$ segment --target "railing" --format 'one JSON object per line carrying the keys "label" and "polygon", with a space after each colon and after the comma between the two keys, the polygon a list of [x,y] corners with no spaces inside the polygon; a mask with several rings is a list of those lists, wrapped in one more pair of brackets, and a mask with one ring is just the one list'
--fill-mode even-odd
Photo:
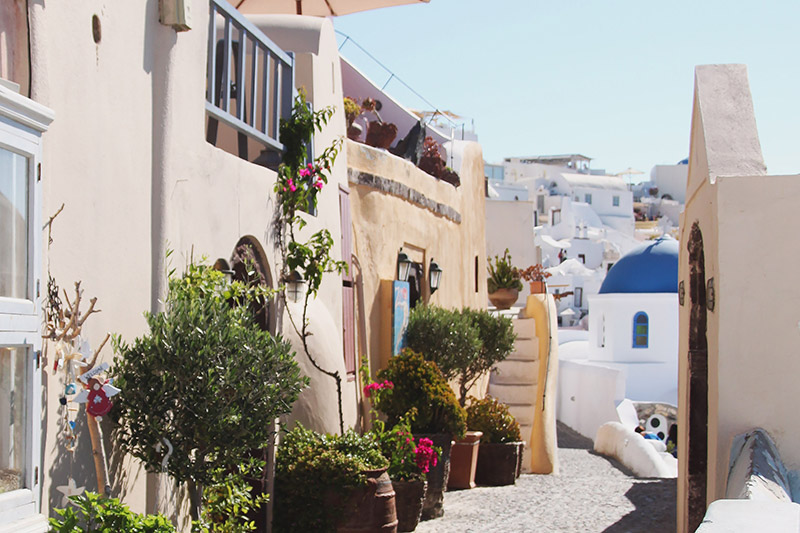
{"label": "railing", "polygon": [[255,140],[269,150],[278,152],[283,149],[279,135],[280,118],[289,118],[292,108],[294,91],[294,58],[280,48],[225,0],[209,0],[210,12],[209,16],[206,112],[209,117],[207,133],[207,141],[216,145],[219,121],[237,131],[239,156],[248,160],[248,138]]}

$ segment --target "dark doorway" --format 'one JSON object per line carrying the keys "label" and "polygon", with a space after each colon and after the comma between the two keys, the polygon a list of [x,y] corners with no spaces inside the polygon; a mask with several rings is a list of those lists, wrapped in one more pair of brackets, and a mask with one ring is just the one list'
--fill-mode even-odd
{"label": "dark doorway", "polygon": [[[260,243],[254,236],[243,236],[237,243],[232,254],[230,262],[234,280],[243,282],[251,286],[261,285],[268,288],[272,288],[272,279],[266,255]],[[274,312],[271,308],[271,302],[266,300],[258,300],[250,306],[258,324],[263,331],[275,332]]]}
{"label": "dark doorway", "polygon": [[690,270],[689,288],[691,306],[690,311],[688,365],[689,372],[688,423],[688,454],[688,531],[696,531],[703,519],[706,509],[708,447],[708,364],[706,290],[703,241],[702,234],[697,221],[692,226],[687,246]]}
{"label": "dark doorway", "polygon": [[409,270],[408,280],[410,288],[409,295],[409,300],[410,308],[414,308],[419,303],[422,298],[423,266],[419,263],[411,263]]}

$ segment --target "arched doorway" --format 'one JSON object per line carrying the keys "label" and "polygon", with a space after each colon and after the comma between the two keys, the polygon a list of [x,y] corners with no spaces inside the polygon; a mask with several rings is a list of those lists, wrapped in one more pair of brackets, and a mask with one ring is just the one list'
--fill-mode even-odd
{"label": "arched doorway", "polygon": [[[240,238],[235,247],[230,260],[234,280],[243,282],[253,285],[261,285],[268,288],[273,288],[273,282],[266,255],[260,243],[255,237],[247,235]],[[273,307],[275,300],[265,301],[258,301],[252,309],[257,322],[262,329],[274,334],[276,330],[276,313]]]}
{"label": "arched doorway", "polygon": [[703,238],[697,221],[692,226],[687,246],[690,270],[689,277],[690,311],[688,365],[689,374],[688,421],[687,435],[688,439],[688,500],[687,505],[689,531],[695,531],[703,520],[706,510],[708,447],[708,364],[706,290]]}

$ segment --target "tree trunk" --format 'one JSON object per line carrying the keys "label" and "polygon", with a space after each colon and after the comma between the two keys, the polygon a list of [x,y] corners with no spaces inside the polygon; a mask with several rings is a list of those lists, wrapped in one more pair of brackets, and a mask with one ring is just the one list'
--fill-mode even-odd
{"label": "tree trunk", "polygon": [[190,480],[187,482],[190,499],[190,514],[193,521],[199,521],[202,507],[202,485],[198,484],[194,480]]}

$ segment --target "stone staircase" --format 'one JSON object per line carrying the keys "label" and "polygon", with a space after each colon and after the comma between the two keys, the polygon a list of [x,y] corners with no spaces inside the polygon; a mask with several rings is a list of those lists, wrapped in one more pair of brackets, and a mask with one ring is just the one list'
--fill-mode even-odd
{"label": "stone staircase", "polygon": [[497,365],[496,369],[491,373],[488,390],[489,395],[508,405],[511,413],[520,424],[520,431],[522,438],[526,443],[523,456],[522,471],[527,473],[530,469],[531,459],[530,441],[534,418],[538,376],[539,371],[538,340],[535,331],[535,320],[528,318],[513,318],[513,324],[514,330],[517,336],[514,349],[507,359]]}

